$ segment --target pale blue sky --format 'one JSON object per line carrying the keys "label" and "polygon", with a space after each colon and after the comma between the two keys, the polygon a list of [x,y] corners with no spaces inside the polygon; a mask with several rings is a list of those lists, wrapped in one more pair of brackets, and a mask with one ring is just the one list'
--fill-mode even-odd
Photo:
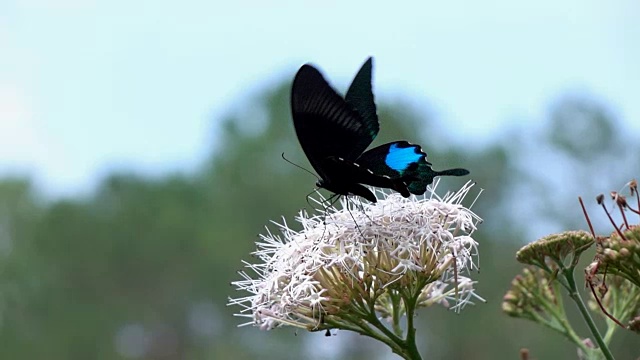
{"label": "pale blue sky", "polygon": [[342,89],[368,55],[375,56],[375,90],[379,98],[409,97],[413,102],[433,105],[440,120],[461,140],[497,138],[506,126],[536,126],[554,100],[567,91],[587,92],[604,102],[637,131],[640,127],[640,1],[614,1],[430,1],[385,2],[385,6],[373,6],[374,1],[189,1],[173,2],[118,0],[1,0],[0,5],[0,175],[30,174],[45,193],[55,196],[88,192],[108,169],[123,168],[154,174],[196,168],[214,141],[212,120],[241,106],[242,100],[271,85],[290,78],[302,63],[313,62]]}

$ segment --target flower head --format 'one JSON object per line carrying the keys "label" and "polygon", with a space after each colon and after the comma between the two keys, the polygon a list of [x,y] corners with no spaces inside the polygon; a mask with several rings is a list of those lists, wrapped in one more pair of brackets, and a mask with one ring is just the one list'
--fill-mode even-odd
{"label": "flower head", "polygon": [[331,207],[312,216],[301,210],[296,219],[303,229],[295,232],[284,222],[278,225],[281,234],[274,234],[269,231],[261,239],[254,254],[260,262],[254,264],[244,263],[251,273],[239,272],[244,279],[232,283],[239,290],[249,291],[249,296],[230,300],[230,304],[245,307],[239,315],[252,318],[250,323],[267,330],[282,325],[290,325],[313,330],[336,328],[349,329],[363,320],[376,323],[378,317],[393,318],[394,306],[401,307],[401,314],[408,307],[442,304],[459,310],[474,299],[481,299],[474,292],[474,281],[464,275],[478,266],[477,243],[471,236],[481,218],[460,204],[473,185],[469,183],[456,193],[449,193],[442,198],[432,193],[431,198],[419,199],[415,197],[404,198],[396,194],[377,191],[378,203],[364,204],[342,199],[342,210]]}
{"label": "flower head", "polygon": [[[631,223],[633,218],[627,215],[640,215],[640,194],[638,194],[638,185],[635,179],[625,185],[629,190],[630,198],[636,201],[627,201],[627,196],[615,191],[610,192],[611,198],[620,215],[621,220],[614,220],[613,213],[605,205],[605,195],[598,195],[597,200],[614,229],[610,236],[601,236],[597,237],[595,257],[585,270],[588,284],[591,288],[595,302],[605,315],[617,324],[633,331],[640,332],[640,277],[640,225]],[[587,222],[591,223],[587,215]]]}
{"label": "flower head", "polygon": [[521,248],[516,254],[516,258],[519,262],[544,268],[552,263],[559,264],[564,263],[565,259],[570,257],[573,262],[578,259],[580,254],[593,244],[593,236],[585,231],[567,231],[560,233],[546,236]]}
{"label": "flower head", "polygon": [[638,287],[640,287],[640,226],[636,225],[631,225],[626,231],[618,233],[617,231],[612,233],[610,237],[601,237],[596,250],[596,259],[590,266],[588,270],[600,274],[615,274],[623,277]]}
{"label": "flower head", "polygon": [[511,283],[511,289],[503,296],[502,310],[509,316],[527,319],[535,321],[550,321],[554,312],[549,312],[548,309],[558,306],[558,295],[555,288],[552,283],[553,279],[552,275],[545,271],[534,266],[530,266],[523,269],[522,273],[515,277]]}

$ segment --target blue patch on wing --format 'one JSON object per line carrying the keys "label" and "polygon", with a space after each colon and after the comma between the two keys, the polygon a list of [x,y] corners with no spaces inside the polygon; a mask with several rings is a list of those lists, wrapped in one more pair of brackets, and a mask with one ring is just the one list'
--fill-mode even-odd
{"label": "blue patch on wing", "polygon": [[396,144],[392,144],[389,148],[389,151],[385,159],[385,164],[392,169],[401,173],[409,168],[411,164],[416,164],[424,155],[420,151],[418,146],[412,145],[409,147],[400,147]]}

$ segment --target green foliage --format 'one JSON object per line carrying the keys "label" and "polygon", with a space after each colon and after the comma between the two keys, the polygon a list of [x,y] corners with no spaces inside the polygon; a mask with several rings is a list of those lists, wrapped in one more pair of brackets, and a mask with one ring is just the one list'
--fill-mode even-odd
{"label": "green foliage", "polygon": [[[210,157],[195,174],[151,178],[134,174],[113,174],[104,179],[92,196],[41,203],[27,180],[4,179],[0,186],[0,357],[11,359],[126,359],[122,352],[131,334],[142,333],[146,354],[138,358],[178,359],[251,358],[272,359],[309,357],[303,346],[311,341],[336,348],[338,340],[317,334],[294,334],[289,329],[264,333],[252,328],[235,328],[243,320],[231,316],[237,310],[223,306],[232,292],[228,282],[237,279],[242,258],[249,261],[254,241],[270,220],[293,216],[300,208],[308,207],[304,196],[314,188],[315,178],[280,159],[283,151],[289,160],[311,170],[296,140],[289,112],[289,84],[284,84],[245,104],[251,114],[236,113],[223,120]],[[454,147],[432,118],[423,116],[405,105],[384,106],[380,106],[381,136],[376,145],[392,139],[405,139],[422,144],[435,168],[466,167],[485,192],[473,208],[486,219],[479,236],[483,267],[477,291],[490,301],[454,317],[440,310],[418,313],[419,342],[431,359],[468,358],[480,359],[515,358],[521,345],[537,349],[536,358],[568,358],[575,353],[537,328],[514,323],[500,314],[500,299],[518,267],[513,255],[519,245],[511,240],[522,239],[532,219],[521,220],[513,210],[512,193],[517,182],[521,189],[532,183],[519,166],[524,152],[533,150],[519,141],[506,141],[480,149]],[[348,337],[349,342],[339,354],[355,359],[380,356],[368,342]],[[546,134],[537,147],[563,142]],[[441,188],[457,186],[467,179],[445,179]],[[598,126],[612,126],[610,117],[599,117]],[[577,153],[585,149],[562,144],[566,151]],[[554,193],[536,195],[550,200]]]}

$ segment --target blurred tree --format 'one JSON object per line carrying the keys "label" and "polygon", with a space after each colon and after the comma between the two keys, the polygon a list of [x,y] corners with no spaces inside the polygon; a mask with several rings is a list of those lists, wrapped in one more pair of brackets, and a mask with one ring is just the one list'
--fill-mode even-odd
{"label": "blurred tree", "polygon": [[0,181],[0,350],[1,354],[7,349],[7,354],[21,354],[14,351],[29,343],[32,336],[35,325],[39,320],[32,311],[29,305],[31,299],[42,297],[41,286],[43,281],[41,269],[35,255],[34,235],[38,223],[42,215],[42,206],[36,199],[36,195],[30,182],[26,179],[14,178],[8,178]]}
{"label": "blurred tree", "polygon": [[[254,248],[253,242],[270,219],[278,220],[282,214],[289,220],[300,208],[309,207],[304,197],[314,188],[315,178],[281,159],[282,152],[293,162],[311,169],[297,142],[289,114],[289,84],[282,84],[243,104],[243,110],[232,114],[221,122],[219,143],[213,145],[212,155],[195,175],[171,175],[155,178],[123,173],[108,175],[91,197],[38,204],[30,184],[22,180],[0,181],[0,297],[0,356],[4,358],[89,359],[285,359],[335,357],[365,359],[390,357],[390,352],[368,341],[341,333],[331,337],[286,329],[267,332],[235,326],[245,320],[231,317],[239,309],[225,306],[228,296],[239,297],[228,285]],[[467,167],[472,177],[485,191],[473,208],[486,219],[478,234],[483,261],[478,289],[489,302],[467,309],[459,316],[443,309],[419,312],[418,333],[422,338],[421,345],[431,359],[470,358],[479,359],[514,358],[521,346],[531,347],[536,358],[572,358],[576,351],[538,327],[508,318],[500,313],[500,299],[518,269],[513,253],[522,242],[534,240],[526,235],[545,221],[547,212],[562,219],[570,205],[559,195],[566,187],[554,190],[548,187],[557,151],[569,152],[568,163],[581,168],[581,174],[599,174],[590,160],[597,156],[605,163],[623,149],[608,147],[618,130],[609,113],[588,103],[577,107],[581,117],[589,120],[579,142],[563,134],[571,131],[572,111],[562,110],[553,119],[552,131],[539,133],[534,138],[516,133],[507,134],[502,142],[480,149],[458,148],[430,117],[402,102],[389,106],[378,100],[382,131],[376,144],[400,138],[422,144],[435,168]],[[440,190],[457,187],[468,179],[443,179]],[[588,139],[604,133],[609,140]],[[558,108],[575,107],[573,103],[560,103]],[[331,355],[319,348],[333,347]],[[540,156],[542,148],[549,156]]]}

